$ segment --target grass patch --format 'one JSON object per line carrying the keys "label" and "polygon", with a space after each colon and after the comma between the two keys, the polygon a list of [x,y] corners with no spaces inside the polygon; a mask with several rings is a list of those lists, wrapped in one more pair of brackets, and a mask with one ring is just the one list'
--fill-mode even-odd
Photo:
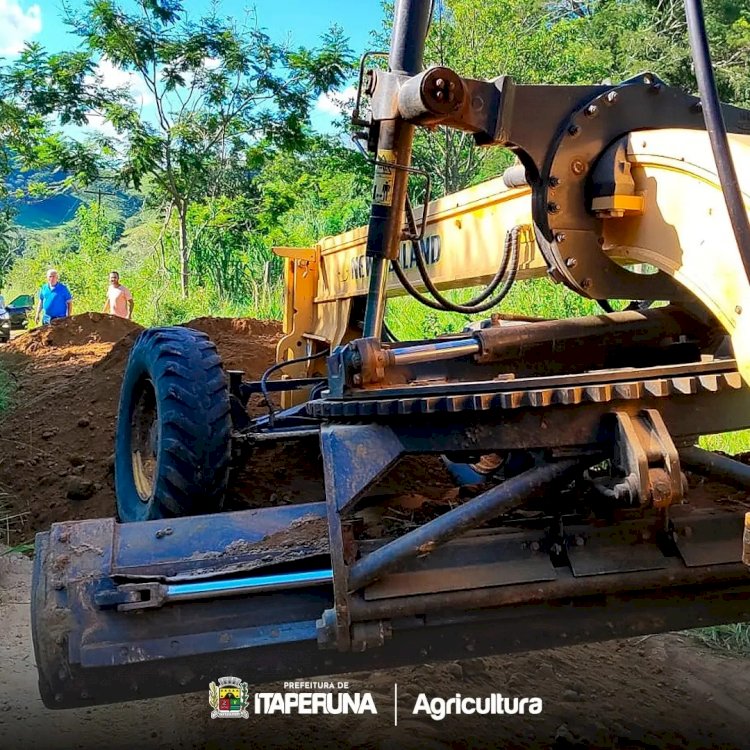
{"label": "grass patch", "polygon": [[33,542],[28,542],[26,543],[22,543],[12,547],[8,548],[1,553],[0,554],[5,555],[15,553],[17,553],[29,555],[33,554],[35,547]]}
{"label": "grass patch", "polygon": [[696,639],[708,647],[735,655],[750,656],[750,623],[739,623],[735,624],[717,626],[686,631],[687,635]]}
{"label": "grass patch", "polygon": [[16,385],[15,380],[11,374],[1,367],[0,368],[0,416],[9,409],[12,404]]}
{"label": "grass patch", "polygon": [[707,450],[714,451],[721,451],[731,455],[750,451],[750,429],[720,434],[703,436],[699,440],[699,446]]}

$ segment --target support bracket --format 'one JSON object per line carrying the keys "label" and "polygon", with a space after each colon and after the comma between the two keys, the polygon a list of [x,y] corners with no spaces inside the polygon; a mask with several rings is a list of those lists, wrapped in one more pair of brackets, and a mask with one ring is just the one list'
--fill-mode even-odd
{"label": "support bracket", "polygon": [[622,411],[615,412],[616,424],[614,463],[624,474],[624,480],[615,487],[615,493],[623,496],[635,505],[665,508],[682,502],[684,495],[683,479],[677,450],[659,412],[654,409],[644,409],[634,416]]}

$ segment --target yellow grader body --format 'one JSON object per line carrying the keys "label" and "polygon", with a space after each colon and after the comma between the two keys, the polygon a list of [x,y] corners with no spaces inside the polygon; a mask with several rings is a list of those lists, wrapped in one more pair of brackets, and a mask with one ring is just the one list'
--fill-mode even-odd
{"label": "yellow grader body", "polygon": [[[732,339],[739,368],[746,380],[750,375],[750,333],[743,322],[742,309],[750,311],[749,289],[724,203],[722,191],[706,133],[680,130],[641,131],[628,137],[627,158],[639,203],[635,211],[603,221],[603,253],[630,267],[646,264],[669,274],[715,315]],[[433,283],[442,290],[487,284],[497,270],[504,248],[502,239],[512,227],[524,227],[517,279],[522,280],[547,276],[549,269],[533,238],[530,187],[508,187],[502,178],[496,178],[429,203],[424,245]],[[367,227],[361,227],[334,237],[323,238],[314,248],[274,248],[274,252],[285,259],[284,337],[278,345],[278,362],[304,355],[309,347],[332,347],[357,336],[361,328],[351,319],[353,299],[366,295],[370,271],[366,253]],[[732,134],[730,140],[743,194],[750,201],[750,146],[750,136]],[[423,289],[410,242],[400,243],[400,262],[411,282]],[[387,287],[388,296],[405,295],[405,289],[391,271]],[[307,371],[310,365],[296,365],[297,375]],[[286,371],[296,372],[294,364]]]}

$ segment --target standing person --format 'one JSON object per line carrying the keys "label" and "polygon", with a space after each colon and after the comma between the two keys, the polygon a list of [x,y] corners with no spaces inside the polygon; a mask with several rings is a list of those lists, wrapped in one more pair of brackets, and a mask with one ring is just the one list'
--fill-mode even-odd
{"label": "standing person", "polygon": [[47,274],[47,281],[40,289],[35,318],[36,323],[41,322],[46,325],[54,319],[67,317],[72,315],[72,296],[67,286],[59,281],[59,275],[57,269],[48,269]]}
{"label": "standing person", "polygon": [[110,286],[109,286],[103,312],[127,319],[131,319],[134,306],[134,301],[131,293],[129,289],[120,283],[119,273],[116,271],[111,271],[109,275]]}

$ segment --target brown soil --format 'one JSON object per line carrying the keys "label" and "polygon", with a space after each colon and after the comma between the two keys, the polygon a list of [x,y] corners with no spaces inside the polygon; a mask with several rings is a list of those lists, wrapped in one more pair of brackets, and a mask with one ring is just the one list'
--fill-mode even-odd
{"label": "brown soil", "polygon": [[[3,418],[2,443],[4,459],[0,464],[0,490],[5,492],[3,515],[11,515],[9,540],[13,543],[24,541],[58,521],[110,516],[115,513],[113,494],[113,444],[120,385],[130,350],[141,329],[136,324],[106,315],[91,313],[71,317],[17,337],[0,355],[0,359],[17,379],[16,408]],[[233,509],[279,503],[314,502],[324,498],[322,466],[317,443],[309,440],[255,449],[256,453],[233,477],[227,507]],[[203,317],[184,324],[207,333],[216,344],[226,368],[244,370],[246,379],[258,379],[275,360],[275,349],[281,330],[279,322]],[[378,493],[413,492],[439,496],[451,485],[438,459],[427,459],[403,461],[379,486]],[[259,398],[253,397],[249,411],[257,416],[267,409]]]}
{"label": "brown soil", "polygon": [[[0,354],[0,361],[13,375],[17,384],[16,407],[4,417],[0,437],[3,459],[0,463],[0,484],[2,516],[11,516],[9,540],[14,543],[31,539],[35,533],[60,520],[113,516],[113,454],[114,432],[121,381],[128,355],[141,327],[125,320],[91,312],[62,320],[16,337]],[[274,321],[265,321],[200,318],[185,325],[207,332],[216,343],[228,369],[245,369],[247,378],[258,378],[273,361],[280,325]]]}
{"label": "brown soil", "polygon": [[[29,627],[31,561],[19,555],[4,555],[0,548],[0,608],[3,625],[0,632],[0,748],[36,748],[40,750],[162,748],[229,750],[233,748],[284,749],[432,750],[502,748],[532,748],[626,750],[746,748],[750,695],[748,660],[710,651],[682,635],[665,635],[528,653],[333,677],[322,675],[319,680],[348,681],[350,692],[371,692],[378,716],[251,716],[247,721],[211,721],[207,685],[204,693],[64,711],[47,711],[39,698]],[[543,713],[536,716],[448,716],[440,722],[411,712],[420,692],[432,697],[488,697],[491,693],[543,698]],[[398,727],[393,724],[394,685],[398,685]],[[277,683],[250,691],[285,692],[283,684]]]}
{"label": "brown soil", "polygon": [[88,313],[53,321],[51,325],[41,327],[22,335],[10,342],[8,349],[13,352],[28,353],[43,351],[51,348],[62,349],[93,344],[114,344],[131,331],[142,329],[137,324],[114,316],[96,313]]}
{"label": "brown soil", "polygon": [[244,370],[246,379],[259,379],[263,373],[275,360],[275,348],[281,333],[281,324],[277,321],[262,321],[251,319],[234,319],[203,317],[190,321],[183,325],[206,333],[217,346],[226,369]]}

